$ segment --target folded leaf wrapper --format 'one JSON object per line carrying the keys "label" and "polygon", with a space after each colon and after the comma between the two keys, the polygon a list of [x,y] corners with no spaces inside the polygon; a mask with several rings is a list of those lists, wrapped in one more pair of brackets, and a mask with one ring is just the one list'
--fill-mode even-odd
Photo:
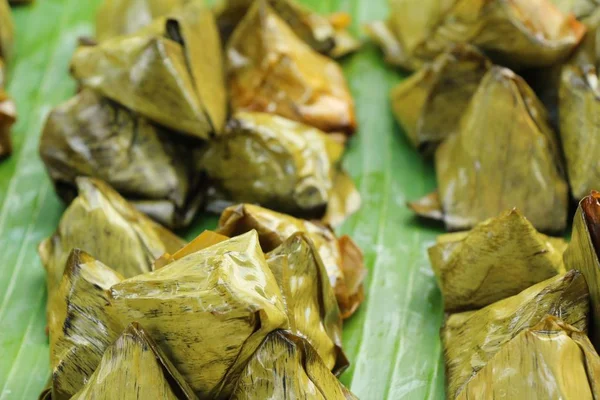
{"label": "folded leaf wrapper", "polygon": [[73,250],[67,262],[65,272],[54,296],[50,297],[48,305],[48,328],[50,340],[50,357],[52,372],[51,388],[52,400],[70,399],[87,382],[99,363],[106,347],[112,343],[122,330],[119,323],[107,313],[108,299],[108,289],[125,278],[81,250]]}
{"label": "folded leaf wrapper", "polygon": [[351,215],[358,211],[361,205],[361,198],[360,193],[354,182],[353,178],[344,170],[339,166],[334,174],[332,190],[330,192],[325,215],[320,219],[323,224],[333,227],[338,227]]}
{"label": "folded leaf wrapper", "polygon": [[228,84],[233,110],[268,112],[311,125],[327,132],[339,132],[352,133],[356,127],[354,104],[341,68],[336,62],[316,52],[300,39],[276,12],[263,0],[257,0],[252,6],[235,30],[227,45],[226,51]]}
{"label": "folded leaf wrapper", "polygon": [[461,400],[474,399],[495,399],[504,397],[518,399],[587,399],[591,400],[600,398],[600,358],[584,333],[552,316],[548,316],[531,328],[524,330],[501,348],[469,382],[456,398]]}
{"label": "folded leaf wrapper", "polygon": [[150,25],[155,18],[165,16],[169,14],[193,0],[104,0],[98,10],[96,20],[96,40],[100,42],[118,36],[131,34],[146,26]]}
{"label": "folded leaf wrapper", "polygon": [[[356,50],[359,46],[358,41],[351,36],[346,30],[350,18],[347,14],[337,13],[328,18],[313,12],[300,3],[293,0],[268,0],[268,3],[279,16],[291,27],[295,34],[316,51],[321,53],[328,54],[333,57],[340,57]],[[215,9],[218,24],[222,37],[227,40],[253,4],[253,0],[222,0]]]}
{"label": "folded leaf wrapper", "polygon": [[7,94],[4,89],[5,85],[5,67],[0,57],[0,160],[12,153],[11,128],[16,120],[16,108],[14,102]]}
{"label": "folded leaf wrapper", "polygon": [[599,259],[600,243],[600,193],[594,192],[581,200],[573,221],[572,239],[564,255],[564,261],[567,269],[581,270],[586,280],[589,288],[592,316],[592,326],[590,334],[591,339],[596,349],[600,349],[600,263]]}
{"label": "folded leaf wrapper", "polygon": [[570,271],[537,284],[516,295],[492,304],[476,312],[469,312],[467,316],[453,314],[448,320],[442,332],[445,352],[447,377],[447,398],[455,398],[477,374],[503,347],[507,343],[524,330],[536,325],[547,315],[552,315],[560,318],[566,323],[585,333],[588,325],[587,318],[589,307],[589,295],[585,279],[579,271]]}
{"label": "folded leaf wrapper", "polygon": [[284,331],[275,331],[266,338],[249,361],[238,380],[231,400],[287,399],[344,400],[356,400],[355,396],[342,385],[329,370],[309,343],[300,337]]}
{"label": "folded leaf wrapper", "polygon": [[40,142],[40,154],[59,194],[65,201],[71,201],[76,195],[75,180],[78,176],[91,176],[105,181],[135,205],[139,203],[142,211],[148,210],[151,217],[170,227],[180,227],[189,224],[199,208],[202,197],[193,160],[193,149],[199,145],[191,143],[166,130],[151,123],[146,119],[111,101],[85,89],[72,99],[55,109],[49,114]]}
{"label": "folded leaf wrapper", "polygon": [[407,0],[390,0],[390,18],[386,21],[375,21],[366,26],[368,34],[383,50],[387,61],[391,64],[412,70],[420,68],[424,60],[420,59],[416,53],[419,49],[429,38],[443,19],[444,15],[456,4],[458,0],[449,0],[418,2]]}
{"label": "folded leaf wrapper", "polygon": [[256,232],[250,232],[180,258],[153,272],[131,278],[112,286],[109,298],[110,314],[123,323],[138,321],[165,352],[200,398],[226,398],[231,394],[232,384],[263,339],[272,331],[287,326],[287,320],[280,290],[260,248]]}
{"label": "folded leaf wrapper", "polygon": [[326,212],[332,193],[336,189],[349,197],[356,192],[352,183],[341,188],[335,185],[344,146],[318,129],[270,114],[238,112],[228,124],[227,134],[210,142],[201,156],[199,168],[205,172],[216,191],[211,202],[233,204],[241,202],[256,203],[277,210],[300,216],[318,218],[322,217]]}
{"label": "folded leaf wrapper", "polygon": [[222,132],[227,110],[222,61],[222,48],[213,14],[203,6],[201,0],[195,0],[168,17],[160,17],[148,26],[130,35],[114,37],[95,46],[83,46],[76,51],[71,62],[71,72],[83,85],[92,89],[149,119],[170,129],[203,139],[207,139]]}
{"label": "folded leaf wrapper", "polygon": [[267,255],[267,262],[281,290],[289,322],[288,330],[297,335],[306,338],[314,348],[328,368],[338,375],[348,366],[348,361],[342,350],[342,317],[324,265],[318,252],[309,236],[304,233],[295,233],[281,245]]}
{"label": "folded leaf wrapper", "polygon": [[457,134],[451,136],[438,147],[435,158],[439,194],[447,228],[451,230],[468,229],[515,206],[538,230],[545,232],[561,232],[566,226],[568,202],[568,187],[563,175],[561,159],[557,139],[549,124],[546,112],[536,96],[523,80],[508,69],[493,66],[483,79],[461,121]]}
{"label": "folded leaf wrapper", "polygon": [[489,60],[473,47],[465,45],[455,47],[437,57],[432,63],[426,64],[414,74],[394,87],[391,93],[393,113],[404,129],[411,143],[415,148],[426,151],[433,148],[456,130],[462,116],[470,102],[482,79],[491,66]]}
{"label": "folded leaf wrapper", "polygon": [[153,399],[176,400],[191,400],[197,398],[192,390],[172,364],[144,330],[138,325],[133,322],[123,333],[106,351],[98,367],[84,388],[74,396],[71,400],[85,400],[89,399],[104,400],[120,399],[125,400]]}
{"label": "folded leaf wrapper", "polygon": [[559,114],[561,138],[566,161],[567,170],[572,194],[575,199],[579,200],[594,189],[600,188],[600,164],[595,156],[600,150],[600,89],[598,85],[598,75],[597,65],[600,60],[598,30],[600,23],[600,13],[588,21],[589,31],[583,43],[569,64],[563,66],[560,80],[559,99],[560,110]]}
{"label": "folded leaf wrapper", "polygon": [[[139,322],[181,374],[183,378],[200,398],[226,399],[230,396],[236,381],[247,362],[263,340],[272,331],[285,328],[289,325],[281,292],[260,248],[256,232],[251,232],[176,258],[158,270],[123,280],[113,272],[114,279],[101,281],[100,277],[106,277],[110,269],[102,265],[102,273],[91,274],[100,266],[86,260],[85,267],[89,269],[88,263],[95,268],[92,272],[73,274],[69,268],[63,279],[60,294],[54,297],[55,310],[50,327],[51,342],[62,343],[52,346],[54,365],[69,365],[69,374],[57,382],[66,369],[58,366],[53,376],[53,388],[66,388],[65,382],[69,383],[68,389],[54,390],[60,393],[71,394],[82,389],[95,369],[106,349],[131,322]],[[75,281],[72,275],[82,277]]]}
{"label": "folded leaf wrapper", "polygon": [[366,275],[362,253],[356,245],[349,237],[345,236],[338,239],[329,228],[307,221],[295,218],[253,205],[243,204],[227,208],[223,213],[219,221],[219,228],[217,232],[227,236],[235,236],[254,229],[258,232],[261,246],[265,252],[270,252],[280,245],[296,232],[304,232],[311,239],[319,254],[326,269],[343,317],[346,318],[353,314],[364,299],[363,282]]}
{"label": "folded leaf wrapper", "polygon": [[77,248],[87,252],[100,261],[110,266],[125,277],[130,277],[150,271],[154,260],[166,252],[173,254],[186,243],[183,240],[150,219],[135,209],[110,187],[101,181],[91,178],[77,178],[76,183],[80,195],[72,202],[63,215],[55,234],[41,243],[39,253],[47,273],[48,294],[50,298],[62,277],[66,261],[72,249]]}
{"label": "folded leaf wrapper", "polygon": [[[307,339],[315,349],[324,362],[336,375],[340,373],[349,365],[342,348],[342,323],[341,314],[338,306],[323,263],[311,239],[305,233],[295,233],[281,245],[267,255],[267,263],[275,278],[280,289],[289,323],[286,327],[291,332]],[[155,268],[161,268],[176,260],[229,239],[225,236],[211,231],[205,231],[175,254],[161,257],[155,264]]]}
{"label": "folded leaf wrapper", "polygon": [[192,241],[173,254],[165,253],[153,263],[153,270],[159,269],[172,262],[188,255],[204,249],[213,245],[220,243],[229,239],[228,237],[209,230],[205,230]]}
{"label": "folded leaf wrapper", "polygon": [[568,244],[562,239],[549,237],[539,233],[516,209],[477,225],[472,231],[442,235],[437,237],[437,244],[428,249],[429,257],[440,286],[444,299],[445,309],[448,313],[477,309],[516,294],[535,284],[565,272],[562,256]]}
{"label": "folded leaf wrapper", "polygon": [[548,66],[564,60],[578,44],[585,33],[585,27],[571,15],[562,13],[548,0],[519,0],[513,1],[493,0],[489,1],[477,0],[451,0],[418,2],[402,0],[394,0],[391,5],[392,14],[388,22],[380,22],[370,25],[369,31],[374,40],[382,46],[389,62],[408,69],[417,69],[425,62],[433,59],[454,43],[469,43],[479,48],[497,63],[515,68]]}

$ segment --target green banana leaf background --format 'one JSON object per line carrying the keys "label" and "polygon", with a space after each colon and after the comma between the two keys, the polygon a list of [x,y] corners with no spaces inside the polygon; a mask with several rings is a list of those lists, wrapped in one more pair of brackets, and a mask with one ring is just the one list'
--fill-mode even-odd
{"label": "green banana leaf background", "polygon": [[[366,301],[344,327],[344,346],[353,366],[342,376],[342,380],[360,399],[439,399],[444,397],[444,373],[441,345],[438,334],[443,318],[442,300],[426,256],[426,250],[440,231],[413,218],[404,203],[430,192],[435,186],[433,168],[412,149],[392,117],[388,96],[390,88],[402,78],[402,74],[385,65],[377,49],[367,44],[360,52],[345,59],[343,66],[356,102],[360,130],[351,141],[344,162],[360,189],[363,201],[361,210],[347,221],[340,230],[354,238],[363,250],[369,272],[366,283]],[[37,244],[55,230],[64,206],[55,194],[38,155],[39,136],[46,117],[51,108],[69,98],[75,92],[76,84],[67,73],[70,58],[79,36],[93,36],[96,9],[102,0],[38,0],[32,5],[13,8],[16,31],[16,53],[10,61],[8,92],[15,98],[20,118],[13,131],[14,154],[0,164],[0,399],[35,399],[49,378],[49,355],[45,316],[45,274],[37,254]],[[361,28],[366,22],[385,18],[388,12],[387,0],[303,0],[305,4],[322,13],[344,11],[353,15],[353,34],[365,37]],[[205,228],[213,228],[218,220],[213,216],[201,216],[188,232],[178,232],[190,240]]]}

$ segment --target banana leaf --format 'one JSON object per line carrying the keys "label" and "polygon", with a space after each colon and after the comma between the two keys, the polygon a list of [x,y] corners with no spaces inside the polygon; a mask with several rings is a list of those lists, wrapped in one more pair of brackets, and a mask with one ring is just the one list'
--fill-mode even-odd
{"label": "banana leaf", "polygon": [[433,62],[426,64],[413,75],[396,86],[391,93],[392,107],[396,118],[403,127],[410,141],[415,148],[428,152],[457,130],[461,117],[467,108],[482,79],[491,66],[489,60],[476,49],[468,45],[457,45],[437,57]]}
{"label": "banana leaf", "polygon": [[493,66],[483,79],[461,120],[457,134],[450,137],[439,146],[435,155],[435,167],[439,186],[438,190],[447,228],[451,230],[467,229],[506,210],[515,207],[540,231],[556,233],[563,231],[567,224],[568,186],[564,178],[558,141],[549,124],[547,114],[536,96],[523,80],[508,69]]}
{"label": "banana leaf", "polygon": [[354,104],[341,69],[336,62],[316,52],[300,39],[284,21],[268,4],[265,0],[259,0],[254,3],[234,31],[227,44],[226,50],[228,83],[231,105],[234,111],[246,110],[272,113],[313,126],[327,132],[338,132],[353,133],[356,127]]}
{"label": "banana leaf", "polygon": [[192,400],[197,398],[192,390],[163,352],[156,345],[145,330],[136,323],[132,323],[112,345],[107,348],[98,367],[83,389],[73,396],[71,400],[102,399],[109,400],[118,398],[124,400],[151,399],[180,400]]}
{"label": "banana leaf", "polygon": [[[452,314],[442,332],[446,360],[447,382],[447,398],[456,398],[476,375],[507,343],[524,330],[536,325],[547,315],[554,315],[582,332],[587,332],[589,304],[589,294],[585,279],[579,271],[570,271],[565,274],[559,275],[537,284],[516,295],[497,302],[475,312],[470,312],[466,317],[459,314]],[[458,318],[461,322],[451,321]]]}
{"label": "banana leaf", "polygon": [[600,358],[584,333],[552,316],[548,316],[533,327],[523,331],[504,346],[475,376],[459,394],[458,399],[491,399],[505,397],[524,399],[548,399],[552,398],[595,399],[600,398],[600,385],[598,381],[600,374]]}
{"label": "banana leaf", "polygon": [[72,251],[66,265],[64,274],[54,296],[49,300],[48,311],[48,329],[50,341],[50,362],[52,370],[51,391],[52,400],[69,399],[86,384],[96,369],[106,348],[117,338],[122,329],[118,321],[112,318],[107,312],[109,301],[108,289],[125,278],[85,252],[76,249]]}
{"label": "banana leaf", "polygon": [[275,278],[283,296],[283,301],[289,321],[288,331],[296,335],[306,338],[323,361],[325,365],[337,375],[347,368],[348,361],[342,349],[342,322],[341,313],[337,304],[334,292],[330,284],[325,267],[318,252],[309,236],[303,233],[295,233],[281,245],[266,255],[267,262]]}
{"label": "banana leaf", "polygon": [[152,124],[146,119],[88,89],[85,89],[76,96],[52,111],[49,115],[40,140],[40,154],[58,193],[66,202],[70,202],[76,195],[75,179],[79,176],[90,176],[103,180],[156,220],[170,227],[181,227],[189,224],[198,211],[202,197],[193,160],[196,144],[185,141],[163,128]]}
{"label": "banana leaf", "polygon": [[284,331],[276,331],[268,335],[249,361],[236,384],[231,400],[288,399],[343,400],[356,400],[355,396],[348,391],[331,373],[312,346],[303,338]]}
{"label": "banana leaf", "polygon": [[[194,0],[171,16],[156,19],[153,23],[130,35],[116,37],[105,41],[96,46],[84,46],[79,48],[73,56],[71,67],[72,74],[84,86],[90,88],[157,123],[192,136],[205,139],[221,133],[226,115],[226,97],[224,89],[221,46],[214,17],[210,11],[202,5],[202,0]],[[203,43],[194,47],[193,43]],[[134,69],[137,74],[129,74]]]}
{"label": "banana leaf", "polygon": [[361,251],[348,236],[344,236],[338,239],[329,228],[309,221],[298,219],[250,204],[243,204],[227,208],[220,216],[218,233],[228,236],[234,236],[253,230],[257,231],[263,251],[270,252],[280,245],[291,236],[297,232],[304,232],[312,241],[319,253],[328,274],[330,283],[334,290],[343,317],[347,318],[354,313],[364,298],[363,287],[366,272]]}
{"label": "banana leaf", "polygon": [[530,222],[514,209],[477,225],[472,231],[455,233],[438,236],[436,244],[428,249],[429,257],[440,286],[444,299],[446,312],[455,312],[478,309],[510,296],[515,295],[533,285],[566,271],[561,257],[568,244],[562,238],[552,238],[537,232]]}
{"label": "banana leaf", "polygon": [[572,239],[567,249],[564,254],[564,261],[567,269],[572,269],[581,271],[586,279],[589,289],[592,315],[592,327],[590,335],[596,349],[600,349],[600,264],[599,260],[600,242],[600,193],[593,192],[581,200],[574,218],[573,225]]}
{"label": "banana leaf", "polygon": [[50,299],[62,277],[66,261],[71,251],[76,248],[86,251],[100,261],[114,268],[118,272],[126,277],[130,277],[150,271],[154,260],[166,252],[174,253],[185,244],[183,240],[137,211],[116,192],[103,182],[90,178],[77,178],[76,183],[80,194],[70,205],[61,218],[57,231],[53,235],[42,242],[39,247],[39,254],[47,273],[47,286]]}
{"label": "banana leaf", "polygon": [[[272,209],[300,216],[318,218],[322,217],[326,212],[331,194],[335,190],[334,181],[339,169],[339,164],[344,148],[342,144],[315,128],[266,113],[237,112],[228,124],[227,134],[210,142],[200,157],[199,169],[203,170],[211,181],[216,193],[208,196],[214,205],[208,206],[221,213],[223,207],[219,208],[219,204],[229,205],[243,202],[260,204]],[[357,191],[350,186],[349,190],[340,190],[340,196]]]}
{"label": "banana leaf", "polygon": [[597,118],[600,108],[597,64],[600,59],[598,51],[598,28],[600,24],[600,12],[586,20],[588,28],[588,35],[569,63],[563,66],[560,77],[559,96],[560,111],[559,116],[561,140],[565,156],[572,196],[577,200],[585,196],[592,190],[600,187],[600,168],[596,160],[592,155],[600,149],[600,145],[596,139],[600,131]]}
{"label": "banana leaf", "polygon": [[[349,14],[333,14],[328,18],[312,11],[294,0],[269,0],[268,3],[274,10],[293,30],[296,35],[316,51],[334,57],[341,57],[354,51],[359,47],[359,43],[346,29],[348,25]],[[222,37],[225,43],[253,4],[253,0],[221,0],[215,8],[215,12]]]}
{"label": "banana leaf", "polygon": [[387,22],[379,22],[371,26],[369,31],[374,40],[384,47],[387,60],[404,68],[417,69],[425,62],[433,59],[454,43],[468,43],[480,48],[484,52],[496,63],[515,68],[549,66],[565,60],[578,44],[585,33],[585,27],[569,14],[564,14],[555,7],[550,0],[521,0],[508,2],[501,0],[486,1],[476,0],[456,0],[430,1],[426,3],[402,0],[391,1],[391,14]]}
{"label": "banana leaf", "polygon": [[200,398],[227,398],[233,389],[231,385],[255,350],[270,331],[287,326],[287,319],[280,291],[259,245],[257,232],[249,232],[179,259],[155,271],[125,280],[112,286],[109,299],[109,313],[123,324],[138,321],[165,352]]}
{"label": "banana leaf", "polygon": [[167,15],[193,0],[105,0],[97,11],[96,22],[96,40],[100,42],[118,36],[131,34],[150,24],[156,18]]}

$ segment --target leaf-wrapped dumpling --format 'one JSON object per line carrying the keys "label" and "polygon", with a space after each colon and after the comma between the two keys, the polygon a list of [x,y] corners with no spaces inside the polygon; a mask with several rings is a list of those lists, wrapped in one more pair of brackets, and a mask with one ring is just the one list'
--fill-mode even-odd
{"label": "leaf-wrapped dumpling", "polygon": [[238,376],[245,364],[266,336],[272,331],[287,326],[287,320],[280,290],[260,248],[257,234],[253,231],[217,244],[174,261],[155,271],[125,280],[111,287],[109,297],[109,312],[124,324],[137,320],[173,362],[200,398],[227,398],[233,388],[228,385]]}
{"label": "leaf-wrapped dumpling", "polygon": [[101,181],[91,178],[77,178],[76,183],[80,195],[72,202],[63,215],[55,234],[40,244],[39,253],[47,273],[48,293],[50,297],[62,278],[66,260],[73,249],[77,248],[87,252],[100,261],[114,268],[120,274],[129,277],[151,271],[154,260],[166,252],[173,254],[186,243],[183,240],[150,219],[135,209],[110,187]]}
{"label": "leaf-wrapped dumpling", "polygon": [[549,237],[538,232],[518,211],[514,209],[478,225],[472,231],[455,233],[438,236],[436,244],[428,249],[429,258],[439,283],[444,299],[445,309],[448,313],[477,309],[516,294],[535,284],[565,271],[562,256],[567,244],[563,239]]}
{"label": "leaf-wrapped dumpling", "polygon": [[203,139],[222,133],[227,111],[222,61],[222,50],[219,36],[213,14],[203,6],[201,0],[194,0],[168,17],[160,17],[148,26],[130,35],[112,38],[94,46],[83,46],[76,51],[71,62],[72,75],[84,86],[92,88],[103,96],[115,101],[149,119],[170,129]]}
{"label": "leaf-wrapped dumpling", "polygon": [[[585,279],[579,271],[569,271],[568,273],[554,277],[530,287],[519,294],[494,303],[475,312],[470,312],[466,317],[459,314],[452,314],[442,331],[445,353],[447,377],[447,398],[455,398],[468,383],[501,349],[507,343],[522,331],[537,324],[547,315],[552,315],[562,319],[566,323],[585,333],[588,327],[589,295]],[[459,319],[460,324],[452,320]]]}
{"label": "leaf-wrapped dumpling", "polygon": [[170,227],[180,227],[189,224],[199,208],[202,194],[198,187],[192,151],[199,145],[151,123],[146,119],[108,99],[100,97],[89,89],[85,89],[76,96],[50,112],[40,142],[40,155],[59,195],[68,203],[76,196],[75,179],[79,176],[91,176],[105,181],[121,194],[161,223]]}
{"label": "leaf-wrapped dumpling", "polygon": [[[348,24],[349,16],[345,14],[334,14],[328,18],[311,11],[302,4],[292,0],[268,0],[269,4],[278,15],[293,29],[294,33],[317,52],[330,55],[334,57],[339,57],[354,51],[357,47],[357,42],[345,29]],[[253,3],[253,0],[222,0],[215,9],[217,21],[222,37],[226,41],[246,14]]]}
{"label": "leaf-wrapped dumpling", "polygon": [[[456,4],[457,0],[449,0],[418,2],[403,0],[391,0],[390,5],[390,15],[387,21],[373,21],[366,26],[367,32],[373,41],[381,47],[384,53],[386,61],[390,64],[412,70],[419,69],[425,60],[419,59],[417,55],[418,48],[424,44],[447,12]],[[429,61],[435,57],[434,55]]]}
{"label": "leaf-wrapped dumpling", "polygon": [[553,316],[548,316],[531,328],[524,330],[503,346],[469,382],[460,392],[457,398],[461,400],[474,399],[496,399],[500,398],[529,399],[600,399],[600,358],[594,349],[585,333],[565,323]]}
{"label": "leaf-wrapped dumpling", "polygon": [[468,229],[485,220],[494,217],[507,209],[516,208],[539,230],[545,232],[561,232],[566,226],[568,202],[568,186],[564,179],[558,141],[549,125],[547,113],[533,92],[522,79],[509,70],[501,67],[493,67],[485,76],[461,120],[457,133],[446,139],[438,148],[435,155],[435,165],[441,203],[447,228],[451,230],[461,230]]}
{"label": "leaf-wrapped dumpling", "polygon": [[156,345],[144,329],[136,323],[132,323],[111,346],[107,348],[97,369],[83,388],[70,399],[73,400],[112,400],[116,399],[125,400],[156,399],[167,400],[193,400],[198,398],[164,353]]}
{"label": "leaf-wrapped dumpling", "polygon": [[426,151],[433,148],[456,130],[462,115],[469,104],[483,77],[491,66],[489,60],[473,47],[468,45],[459,45],[440,55],[432,63],[426,64],[420,70],[393,88],[391,94],[392,107],[395,117],[404,129],[412,145],[418,149]]}
{"label": "leaf-wrapped dumpling", "polygon": [[300,216],[318,218],[324,215],[334,186],[334,179],[337,174],[344,146],[318,129],[271,114],[238,112],[228,124],[227,134],[210,142],[203,151],[200,160],[200,167],[207,175],[216,191],[213,203],[226,202],[233,204],[241,202],[254,203],[277,210]]}
{"label": "leaf-wrapped dumpling", "polygon": [[580,201],[578,208],[573,221],[572,239],[567,249],[564,254],[564,261],[567,269],[581,270],[586,280],[589,288],[592,317],[591,339],[596,349],[600,349],[600,263],[599,259],[600,249],[600,193],[594,191]]}
{"label": "leaf-wrapped dumpling", "polygon": [[562,67],[559,90],[559,111],[560,133],[572,195],[578,201],[592,190],[600,187],[600,163],[596,155],[600,150],[600,89],[598,85],[599,73],[597,66],[600,59],[600,42],[598,38],[600,22],[600,12],[587,21],[588,33],[583,43],[570,62]]}
{"label": "leaf-wrapped dumpling", "polygon": [[104,0],[97,12],[96,23],[96,40],[99,42],[118,36],[131,34],[146,26],[151,24],[154,19],[160,17],[165,16],[183,6],[191,0]]}
{"label": "leaf-wrapped dumpling", "polygon": [[235,236],[254,229],[258,232],[261,246],[265,252],[270,252],[280,245],[296,232],[303,232],[308,235],[317,249],[329,276],[329,280],[334,290],[343,318],[347,318],[354,313],[363,300],[363,282],[366,274],[361,251],[349,237],[345,236],[338,239],[329,228],[309,221],[299,219],[250,204],[243,204],[227,208],[221,215],[218,232],[227,236]]}
{"label": "leaf-wrapped dumpling", "polygon": [[309,343],[301,337],[282,331],[275,331],[266,338],[249,361],[236,384],[231,400],[293,399],[338,400],[356,400],[355,396],[342,385],[329,370]]}
{"label": "leaf-wrapped dumpling", "polygon": [[327,132],[344,132],[350,134],[355,130],[356,125],[353,100],[340,67],[336,62],[316,52],[300,39],[284,21],[268,4],[266,0],[256,0],[231,36],[226,49],[228,83],[233,110],[259,111],[272,113],[313,126]]}
{"label": "leaf-wrapped dumpling", "polygon": [[479,48],[496,63],[513,67],[539,67],[552,65],[565,59],[579,43],[585,32],[585,28],[572,15],[562,13],[548,0],[517,0],[513,1],[495,0],[488,1],[474,0],[451,0],[420,2],[396,0],[391,3],[392,13],[388,22],[380,22],[370,25],[369,31],[374,40],[383,46],[388,62],[410,69],[417,69],[425,62],[431,60],[454,44],[461,43],[469,43]]}
{"label": "leaf-wrapped dumpling", "polygon": [[328,368],[338,375],[348,366],[348,361],[342,349],[342,317],[324,265],[311,239],[307,234],[298,232],[293,235],[277,248],[267,254],[267,262],[281,290],[289,323],[288,330],[292,333],[307,339],[314,348]]}
{"label": "leaf-wrapped dumpling", "polygon": [[[266,261],[281,291],[283,302],[288,319],[287,330],[308,340],[328,367],[338,376],[349,364],[342,348],[342,320],[340,311],[324,265],[311,239],[307,234],[299,232],[292,235],[278,247],[266,255]],[[205,231],[174,255],[165,255],[155,263],[155,268],[161,268],[183,257],[229,239],[225,236],[211,231]]]}
{"label": "leaf-wrapped dumpling", "polygon": [[[88,271],[73,273],[71,267],[61,282],[63,290],[51,300],[60,306],[54,307],[50,327],[51,343],[57,341],[63,345],[52,345],[54,365],[69,365],[71,373],[58,382],[59,374],[53,373],[53,385],[65,389],[64,381],[69,382],[68,390],[62,389],[66,398],[82,388],[96,368],[106,348],[126,326],[133,322],[139,322],[174,365],[200,398],[228,398],[239,375],[247,362],[263,340],[271,331],[287,328],[289,324],[283,303],[281,292],[260,248],[257,233],[253,231],[203,249],[187,254],[168,263],[157,270],[123,280],[107,267],[93,260],[84,259],[79,269]],[[86,369],[78,368],[82,358]],[[113,276],[112,282],[102,278]]]}

